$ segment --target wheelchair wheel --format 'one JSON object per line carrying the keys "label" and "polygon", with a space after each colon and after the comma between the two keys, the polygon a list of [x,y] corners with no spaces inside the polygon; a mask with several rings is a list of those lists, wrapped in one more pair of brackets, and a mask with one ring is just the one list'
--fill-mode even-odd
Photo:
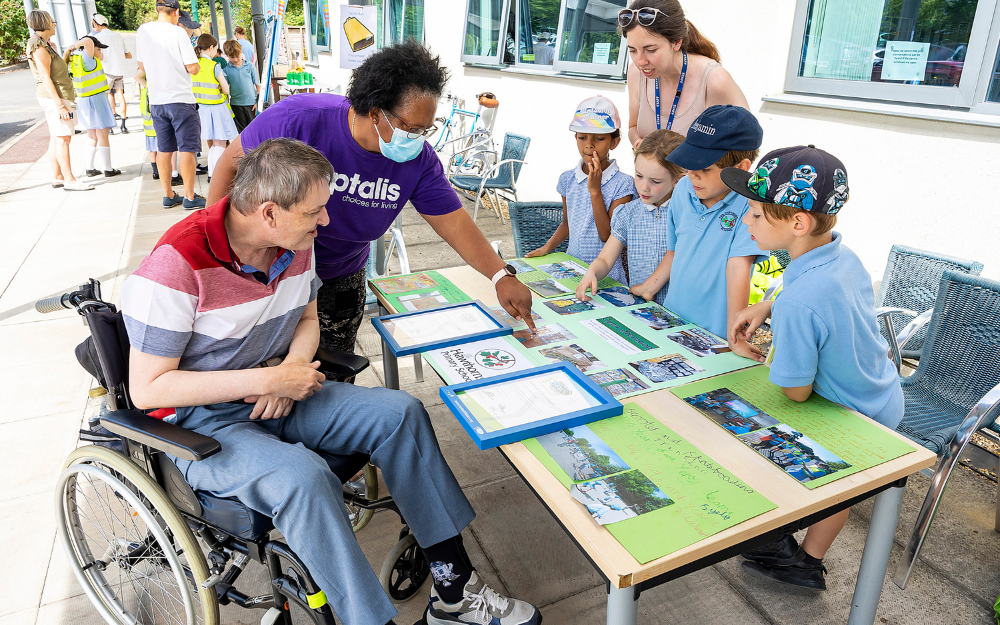
{"label": "wheelchair wheel", "polygon": [[395,546],[385,560],[379,575],[379,580],[383,588],[393,602],[400,603],[412,597],[421,587],[429,575],[430,571],[428,564],[413,534],[407,534]]}
{"label": "wheelchair wheel", "polygon": [[[377,499],[379,493],[377,470],[372,464],[368,463],[356,477],[344,485],[345,490],[371,501]],[[345,503],[355,534],[364,528],[372,518],[374,511]]]}
{"label": "wheelchair wheel", "polygon": [[85,446],[70,453],[58,482],[56,504],[58,533],[76,577],[93,604],[107,623],[217,625],[220,619],[215,589],[202,590],[200,584],[210,575],[203,552],[184,519],[157,483],[126,456],[100,446]]}

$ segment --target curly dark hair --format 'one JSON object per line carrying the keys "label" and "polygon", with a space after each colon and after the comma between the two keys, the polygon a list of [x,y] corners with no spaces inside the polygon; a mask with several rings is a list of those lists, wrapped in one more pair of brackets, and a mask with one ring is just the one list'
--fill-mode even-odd
{"label": "curly dark hair", "polygon": [[353,71],[346,95],[357,114],[366,115],[374,108],[391,111],[413,94],[441,96],[449,76],[448,70],[442,66],[440,56],[432,56],[429,50],[419,43],[412,40],[379,50]]}

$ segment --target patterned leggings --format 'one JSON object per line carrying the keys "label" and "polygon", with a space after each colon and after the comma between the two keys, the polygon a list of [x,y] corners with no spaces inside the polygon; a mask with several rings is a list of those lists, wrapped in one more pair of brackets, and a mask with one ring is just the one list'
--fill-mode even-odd
{"label": "patterned leggings", "polygon": [[365,277],[365,270],[361,269],[354,274],[339,278],[324,281],[317,294],[318,313],[320,329],[320,348],[350,353],[354,353],[356,338],[363,318],[366,298]]}

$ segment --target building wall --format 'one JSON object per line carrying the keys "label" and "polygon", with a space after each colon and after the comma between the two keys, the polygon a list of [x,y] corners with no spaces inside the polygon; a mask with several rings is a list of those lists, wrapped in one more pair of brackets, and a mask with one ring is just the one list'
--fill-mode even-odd
{"label": "building wall", "polygon": [[[784,85],[795,0],[690,0],[684,5],[689,19],[719,47],[724,65],[741,87],[765,131],[763,151],[785,146],[811,143],[838,156],[847,167],[852,198],[839,216],[838,229],[876,280],[881,277],[891,244],[898,243],[979,261],[985,264],[984,275],[1000,280],[1000,208],[994,198],[1000,185],[1000,128],[762,102],[762,96],[780,93]],[[627,125],[628,99],[624,83],[532,75],[463,66],[459,59],[465,15],[463,0],[431,0],[425,4],[425,42],[452,71],[448,89],[474,104],[474,94],[489,89],[501,101],[495,131],[520,133],[533,139],[517,186],[521,200],[558,200],[555,187],[559,173],[574,166],[579,157],[567,127],[577,104],[586,97],[601,93],[614,101]],[[320,53],[317,77],[341,93],[346,91],[350,71],[340,69],[336,42],[332,54]],[[631,152],[625,140],[613,153],[623,170],[632,173]],[[449,110],[442,104],[440,115]]]}

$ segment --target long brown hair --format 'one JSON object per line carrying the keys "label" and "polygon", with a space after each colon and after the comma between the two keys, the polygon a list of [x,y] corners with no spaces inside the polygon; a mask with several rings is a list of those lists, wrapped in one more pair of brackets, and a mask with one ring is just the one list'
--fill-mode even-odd
{"label": "long brown hair", "polygon": [[688,172],[668,159],[669,154],[685,141],[685,137],[672,130],[658,129],[648,134],[634,151],[635,158],[641,155],[652,157],[665,169],[670,173],[675,183]]}
{"label": "long brown hair", "polygon": [[[634,0],[628,7],[632,9],[654,8],[664,12],[666,16],[658,14],[651,25],[642,27],[653,33],[663,37],[672,43],[682,41],[682,50],[689,53],[701,55],[721,63],[721,59],[717,48],[711,41],[704,37],[692,23],[686,19],[683,9],[678,0]],[[636,26],[640,26],[637,19],[633,19],[629,25],[621,29],[623,37]]]}

